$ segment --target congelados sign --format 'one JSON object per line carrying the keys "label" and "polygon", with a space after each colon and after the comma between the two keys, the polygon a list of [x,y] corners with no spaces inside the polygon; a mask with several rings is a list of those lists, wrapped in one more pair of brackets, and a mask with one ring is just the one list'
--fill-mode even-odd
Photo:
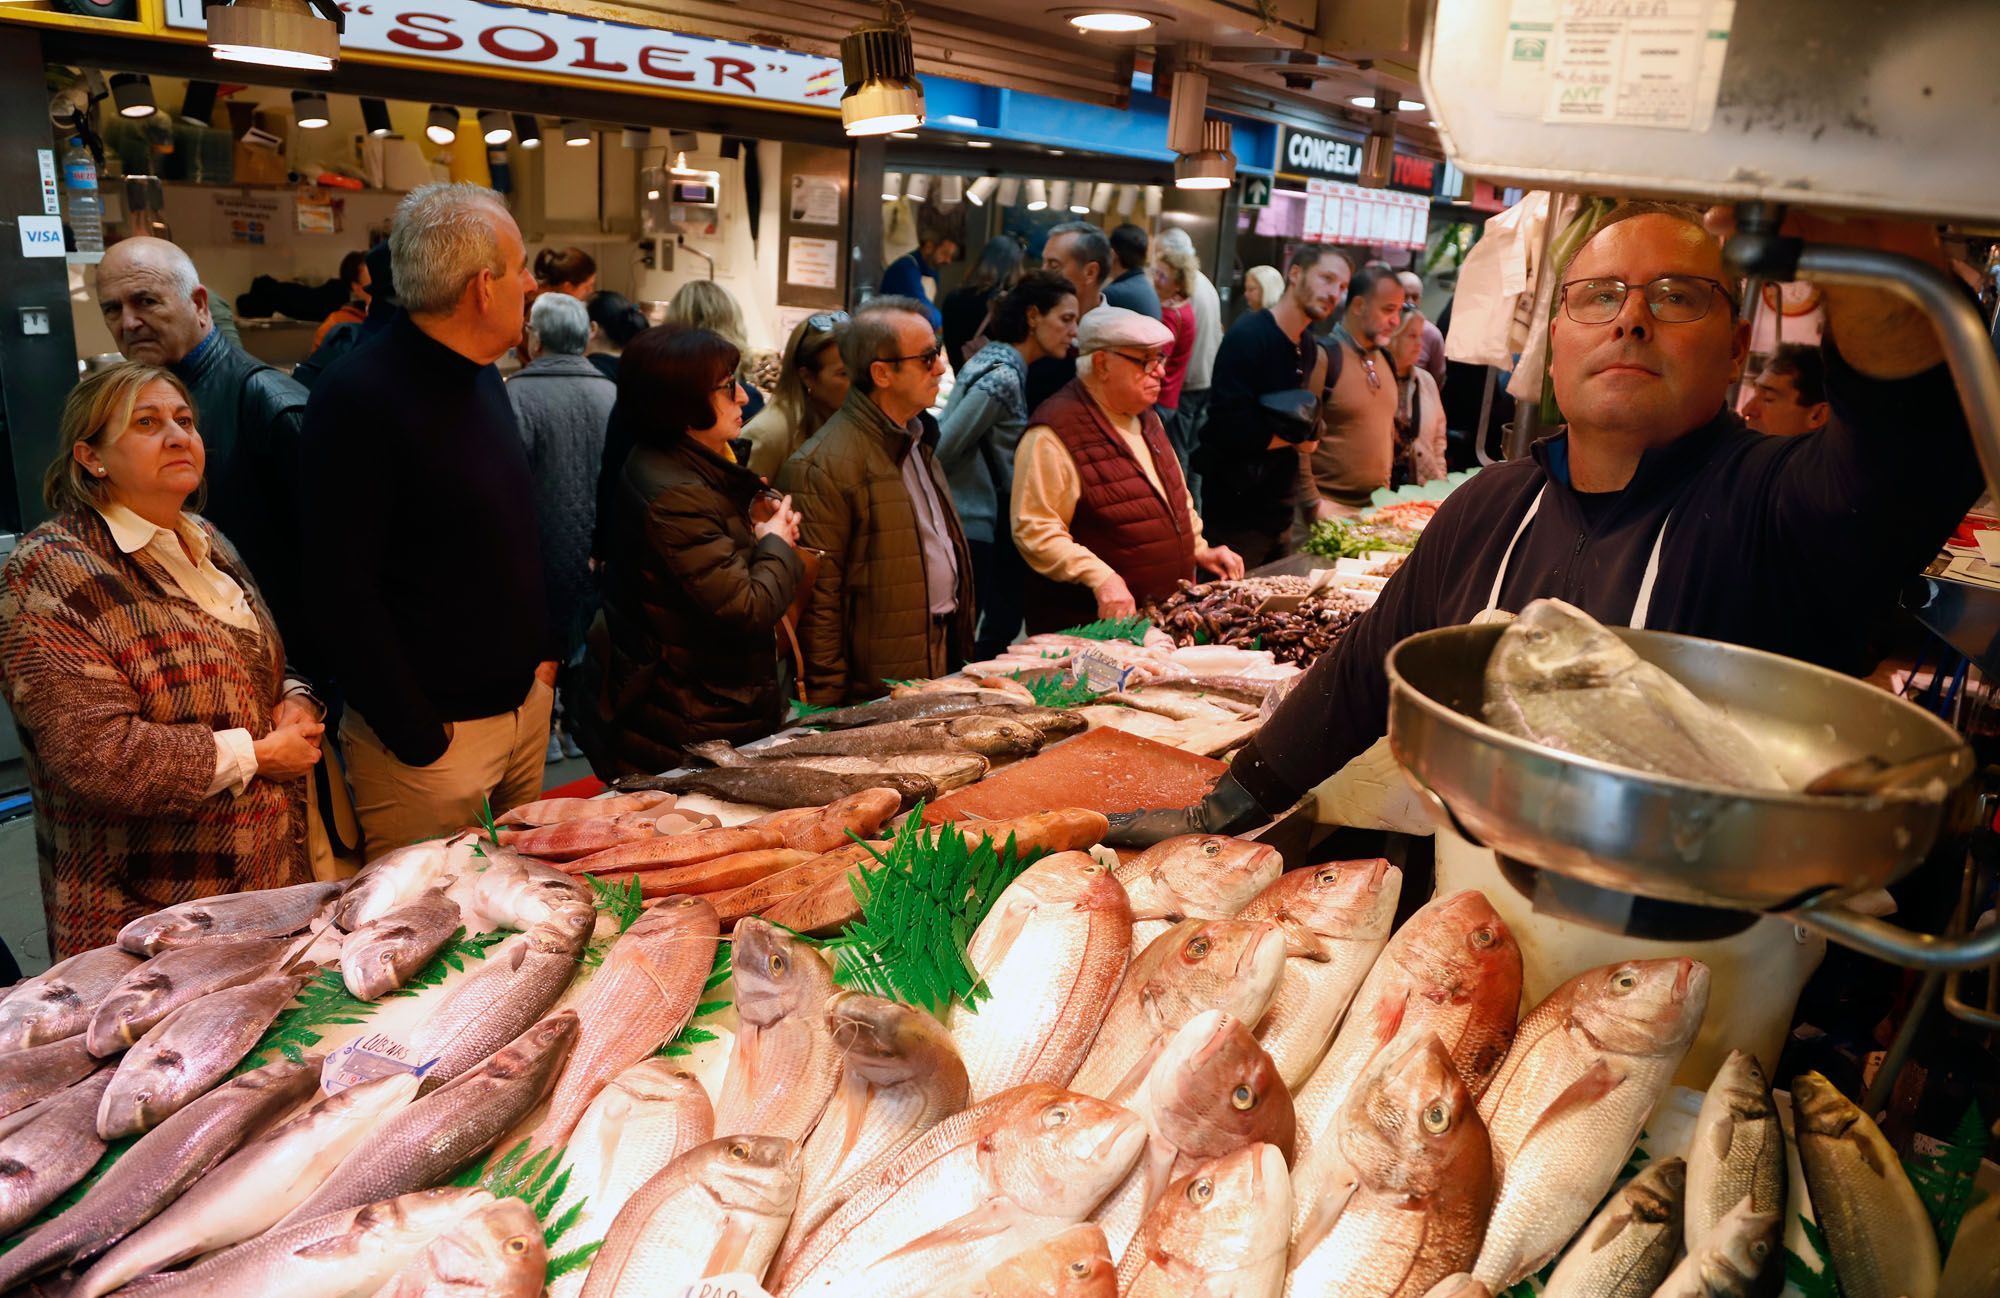
{"label": "congelados sign", "polygon": [[[347,23],[340,42],[344,52],[390,54],[479,67],[565,76],[634,87],[694,91],[758,100],[834,107],[843,88],[839,60],[777,49],[475,0],[392,0],[364,3],[342,3]],[[201,0],[167,0],[167,26],[205,31]]]}

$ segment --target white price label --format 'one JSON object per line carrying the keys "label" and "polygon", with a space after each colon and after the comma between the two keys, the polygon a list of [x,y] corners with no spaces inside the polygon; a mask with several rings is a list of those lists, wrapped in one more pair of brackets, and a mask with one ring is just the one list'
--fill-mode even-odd
{"label": "white price label", "polygon": [[729,1273],[692,1282],[672,1293],[668,1298],[773,1298],[756,1277],[743,1273]]}

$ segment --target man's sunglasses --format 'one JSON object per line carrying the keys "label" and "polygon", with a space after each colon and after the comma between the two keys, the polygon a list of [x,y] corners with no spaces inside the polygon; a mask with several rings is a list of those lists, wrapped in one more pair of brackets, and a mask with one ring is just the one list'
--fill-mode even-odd
{"label": "man's sunglasses", "polygon": [[843,310],[818,313],[808,316],[805,323],[810,331],[824,333],[849,322],[850,318],[849,314]]}
{"label": "man's sunglasses", "polygon": [[874,358],[881,363],[899,364],[912,361],[920,362],[927,368],[934,365],[943,352],[943,345],[935,345],[925,351],[911,355],[879,357]]}

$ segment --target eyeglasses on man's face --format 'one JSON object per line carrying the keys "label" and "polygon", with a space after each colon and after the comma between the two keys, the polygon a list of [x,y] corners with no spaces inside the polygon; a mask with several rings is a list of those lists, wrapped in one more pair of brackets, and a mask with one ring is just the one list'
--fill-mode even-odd
{"label": "eyeglasses on man's face", "polygon": [[1115,349],[1107,349],[1111,355],[1116,356],[1129,362],[1143,372],[1157,372],[1164,374],[1168,360],[1163,353],[1147,353],[1136,355]]}
{"label": "eyeglasses on man's face", "polygon": [[1735,298],[1726,285],[1707,277],[1667,275],[1637,286],[1615,278],[1594,278],[1569,281],[1562,285],[1564,313],[1577,324],[1606,324],[1619,317],[1632,290],[1640,291],[1652,316],[1663,323],[1690,323],[1703,319],[1709,312],[1718,293],[1735,307]]}

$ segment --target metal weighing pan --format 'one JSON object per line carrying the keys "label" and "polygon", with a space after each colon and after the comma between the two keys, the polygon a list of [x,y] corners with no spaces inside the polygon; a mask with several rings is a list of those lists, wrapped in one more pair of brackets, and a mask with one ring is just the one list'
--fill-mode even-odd
{"label": "metal weighing pan", "polygon": [[1484,669],[1503,626],[1443,628],[1405,639],[1388,654],[1390,746],[1401,764],[1471,838],[1509,858],[1608,890],[1696,906],[1782,914],[1827,936],[1902,964],[1940,968],[1969,967],[2000,959],[2000,929],[1967,939],[1936,939],[1860,915],[1839,904],[1843,899],[1892,883],[1920,863],[1965,809],[1974,757],[1956,732],[1933,716],[1862,681],[1773,654],[1695,637],[1613,628],[1636,652],[1724,711],[1768,751],[1788,779],[1799,785],[1837,763],[1872,755],[1892,762],[1949,752],[1940,784],[1927,795],[1829,797],[1723,788],[1622,768],[1532,744],[1488,726],[1480,718]]}

